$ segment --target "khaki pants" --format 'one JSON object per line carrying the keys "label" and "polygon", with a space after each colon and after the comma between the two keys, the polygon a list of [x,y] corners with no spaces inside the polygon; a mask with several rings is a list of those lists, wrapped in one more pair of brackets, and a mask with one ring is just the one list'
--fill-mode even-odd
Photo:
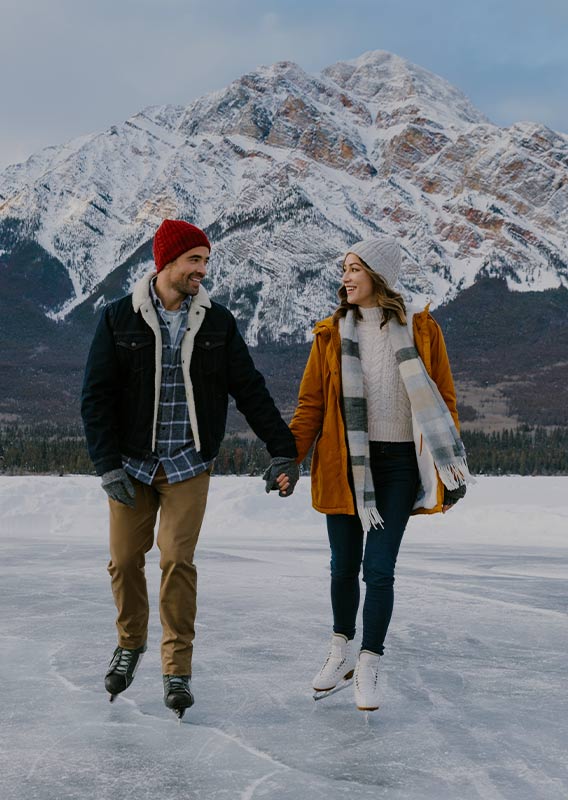
{"label": "khaki pants", "polygon": [[197,573],[193,558],[205,510],[210,477],[209,471],[179,483],[169,484],[161,466],[151,486],[131,478],[136,490],[134,510],[109,498],[110,514],[110,561],[108,567],[117,612],[118,646],[134,649],[143,645],[147,638],[149,610],[145,573],[145,555],[153,546],[156,517],[159,508],[160,520],[157,541],[160,552],[161,583],[159,604],[163,634],[161,646],[162,670],[164,674],[191,675],[191,666],[196,608]]}

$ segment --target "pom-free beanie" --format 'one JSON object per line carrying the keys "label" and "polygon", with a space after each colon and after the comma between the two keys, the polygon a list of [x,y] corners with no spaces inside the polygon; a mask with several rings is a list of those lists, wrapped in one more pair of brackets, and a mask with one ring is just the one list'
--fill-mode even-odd
{"label": "pom-free beanie", "polygon": [[349,247],[348,252],[357,255],[365,264],[384,278],[389,287],[394,287],[400,274],[402,260],[401,249],[397,241],[391,237],[381,235],[376,237],[360,241]]}
{"label": "pom-free beanie", "polygon": [[153,246],[153,254],[156,266],[158,272],[167,264],[173,261],[185,252],[196,247],[203,246],[211,250],[211,245],[204,231],[192,224],[184,221],[166,219],[160,225],[154,237]]}

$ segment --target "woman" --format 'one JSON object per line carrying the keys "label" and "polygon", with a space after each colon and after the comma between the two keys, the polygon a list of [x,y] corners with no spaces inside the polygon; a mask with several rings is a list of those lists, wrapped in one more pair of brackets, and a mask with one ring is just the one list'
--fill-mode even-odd
{"label": "woman", "polygon": [[[353,244],[344,260],[342,282],[338,293],[341,303],[334,315],[316,324],[315,337],[300,388],[298,405],[291,424],[301,463],[315,440],[311,469],[313,506],[325,514],[331,552],[331,599],[333,615],[333,632],[329,653],[313,682],[315,691],[328,691],[354,673],[355,702],[360,711],[379,708],[378,668],[393,607],[394,570],[401,541],[410,513],[446,512],[465,492],[465,483],[470,477],[459,433],[454,386],[441,330],[427,310],[411,315],[395,287],[401,268],[401,250],[396,240],[381,236]],[[352,650],[359,599],[359,570],[362,562],[366,591],[363,612],[363,637],[359,655]],[[288,479],[283,474],[276,479],[281,492],[288,488]]]}

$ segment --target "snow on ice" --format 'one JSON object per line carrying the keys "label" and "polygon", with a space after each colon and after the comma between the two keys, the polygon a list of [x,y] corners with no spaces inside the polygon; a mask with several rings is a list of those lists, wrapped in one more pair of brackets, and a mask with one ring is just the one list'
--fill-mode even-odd
{"label": "snow on ice", "polygon": [[395,612],[381,669],[382,708],[368,719],[354,707],[351,688],[314,704],[309,684],[324,655],[330,631],[328,551],[323,517],[309,507],[309,481],[303,478],[292,499],[265,495],[260,478],[214,478],[198,552],[199,604],[194,669],[196,703],[180,725],[162,703],[157,594],[159,575],[157,549],[149,554],[147,570],[152,610],[148,651],[132,687],[111,706],[103,686],[103,675],[115,644],[114,611],[107,573],[107,511],[97,479],[86,477],[0,477],[1,614],[0,797],[4,800],[116,799],[283,800],[372,800],[564,800],[568,795],[568,713],[566,697],[566,569],[568,561],[568,478],[484,478],[449,515],[412,519],[400,554]]}

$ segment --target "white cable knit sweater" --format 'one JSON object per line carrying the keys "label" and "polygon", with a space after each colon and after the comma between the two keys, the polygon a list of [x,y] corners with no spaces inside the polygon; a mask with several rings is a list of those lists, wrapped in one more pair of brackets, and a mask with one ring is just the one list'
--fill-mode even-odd
{"label": "white cable knit sweater", "polygon": [[365,395],[367,401],[368,411],[369,441],[413,441],[413,433],[410,402],[390,343],[386,325],[381,330],[382,312],[380,308],[360,308],[363,319],[357,323],[357,329]]}

